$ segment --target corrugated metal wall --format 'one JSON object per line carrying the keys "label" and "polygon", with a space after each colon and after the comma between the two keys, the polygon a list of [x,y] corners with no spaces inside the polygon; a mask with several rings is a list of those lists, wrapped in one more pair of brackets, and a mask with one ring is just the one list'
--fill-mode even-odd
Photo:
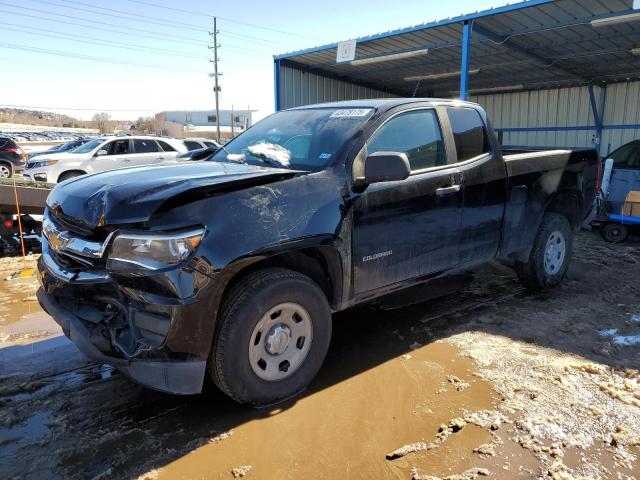
{"label": "corrugated metal wall", "polygon": [[[470,100],[480,104],[486,109],[495,129],[504,129],[503,138],[504,145],[540,146],[594,147],[596,138],[595,121],[593,117],[587,86],[546,90],[472,96]],[[604,155],[630,141],[640,138],[640,81],[607,85],[600,153]],[[595,104],[599,105],[601,91],[600,87],[594,87]]]}
{"label": "corrugated metal wall", "polygon": [[[481,104],[486,110],[495,129],[503,130],[503,144],[508,145],[554,147],[595,147],[597,133],[588,88],[580,87],[492,94],[472,95],[470,100]],[[281,65],[279,77],[280,109],[322,102],[368,98],[386,98],[395,96],[386,92],[327,77]],[[607,85],[600,153],[604,155],[632,140],[640,139],[640,81]],[[594,87],[594,97],[599,109],[602,88]]]}
{"label": "corrugated metal wall", "polygon": [[[495,129],[506,129],[503,134],[503,143],[507,145],[530,146],[542,146],[593,147],[596,139],[595,121],[593,117],[588,90],[584,87],[567,88],[474,96],[469,100],[481,104],[485,109]],[[585,130],[523,130],[536,128],[545,129],[550,127],[583,127]],[[595,89],[596,99],[599,99],[599,89]]]}
{"label": "corrugated metal wall", "polygon": [[285,109],[303,105],[333,101],[348,100],[368,98],[385,98],[394,96],[385,92],[365,87],[340,80],[326,77],[281,65],[279,78],[280,88],[280,96],[279,109]]}
{"label": "corrugated metal wall", "polygon": [[[601,153],[605,154],[623,144],[636,139],[640,139],[640,82],[630,82],[628,83],[612,84],[607,87],[606,98],[604,122],[605,127],[603,133]],[[606,128],[610,126],[625,127],[623,128]]]}

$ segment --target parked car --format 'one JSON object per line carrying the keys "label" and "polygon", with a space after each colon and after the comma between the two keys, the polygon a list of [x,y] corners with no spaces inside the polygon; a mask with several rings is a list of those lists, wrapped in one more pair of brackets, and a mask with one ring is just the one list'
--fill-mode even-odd
{"label": "parked car", "polygon": [[70,151],[88,142],[91,139],[78,139],[56,145],[44,151],[38,152],[34,152],[29,154],[29,159],[46,154],[59,153]]}
{"label": "parked car", "polygon": [[177,139],[143,136],[127,136],[125,137],[103,137],[92,140],[69,152],[57,153],[39,156],[28,161],[25,167],[24,176],[31,180],[51,183],[55,183],[86,174],[106,171],[130,166],[155,165],[177,161],[177,155],[186,151],[186,147]]}
{"label": "parked car", "polygon": [[75,179],[56,186],[48,197],[43,228],[43,253],[39,260],[39,302],[87,356],[116,366],[129,377],[148,387],[180,394],[200,393],[206,374],[225,394],[244,404],[267,405],[295,395],[307,386],[322,365],[331,337],[333,313],[397,290],[426,282],[439,282],[443,276],[498,258],[511,260],[522,283],[533,289],[551,288],[561,283],[571,258],[573,234],[589,211],[597,188],[598,154],[592,149],[537,151],[502,151],[481,106],[466,102],[426,99],[388,99],[330,103],[277,112],[238,136],[207,161],[161,166],[152,169],[130,168]]}
{"label": "parked car", "polygon": [[14,173],[23,171],[25,164],[22,150],[15,141],[8,137],[0,136],[0,178],[8,178],[12,177]]}
{"label": "parked car", "polygon": [[185,147],[190,151],[205,148],[219,148],[219,144],[213,140],[206,139],[200,138],[188,138],[183,140]]}

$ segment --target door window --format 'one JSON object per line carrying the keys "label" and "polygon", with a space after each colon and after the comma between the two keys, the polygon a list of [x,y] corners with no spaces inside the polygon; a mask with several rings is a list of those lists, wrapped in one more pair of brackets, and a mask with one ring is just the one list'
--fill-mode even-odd
{"label": "door window", "polygon": [[158,143],[163,151],[166,152],[174,152],[176,151],[175,148],[174,148],[166,142],[164,141],[158,140]]}
{"label": "door window", "polygon": [[457,158],[459,162],[465,161],[482,155],[490,152],[490,147],[485,127],[481,117],[475,109],[458,107],[456,108],[447,108],[449,118],[453,134],[457,152]]}
{"label": "door window", "polygon": [[400,114],[392,118],[374,133],[367,146],[367,154],[384,151],[389,152],[401,152],[407,155],[412,171],[416,171],[446,164],[447,160],[440,127],[434,110],[430,109],[416,110]]}
{"label": "door window", "polygon": [[184,141],[184,144],[186,148],[190,151],[203,148],[198,142],[194,141]]}
{"label": "door window", "polygon": [[105,147],[109,155],[119,155],[128,154],[130,151],[130,144],[129,139],[124,139],[120,140],[117,140],[110,143]]}
{"label": "door window", "polygon": [[610,156],[614,161],[614,168],[629,169],[640,169],[640,145],[632,144],[628,144],[613,152]]}
{"label": "door window", "polygon": [[134,149],[135,153],[151,153],[158,152],[159,148],[155,141],[146,139],[144,140],[138,139],[134,141]]}

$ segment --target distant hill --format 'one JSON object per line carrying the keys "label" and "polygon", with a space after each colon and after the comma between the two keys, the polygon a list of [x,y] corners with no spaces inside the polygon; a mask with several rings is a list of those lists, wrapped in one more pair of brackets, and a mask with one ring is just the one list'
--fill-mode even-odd
{"label": "distant hill", "polygon": [[12,123],[30,125],[39,125],[51,127],[86,128],[93,128],[92,122],[79,120],[70,116],[43,111],[12,108],[0,107],[0,123]]}

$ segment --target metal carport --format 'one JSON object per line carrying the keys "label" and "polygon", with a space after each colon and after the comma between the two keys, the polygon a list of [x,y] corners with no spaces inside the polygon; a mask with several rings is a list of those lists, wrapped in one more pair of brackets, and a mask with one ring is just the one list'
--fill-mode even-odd
{"label": "metal carport", "polygon": [[[593,145],[605,152],[640,133],[640,0],[531,0],[524,2],[356,39],[355,57],[352,61],[336,62],[338,43],[312,48],[274,57],[276,110],[313,103],[345,99],[398,96],[435,97],[470,99],[483,104],[507,143],[518,144],[584,146]],[[613,84],[615,88],[614,99],[609,93]]]}

